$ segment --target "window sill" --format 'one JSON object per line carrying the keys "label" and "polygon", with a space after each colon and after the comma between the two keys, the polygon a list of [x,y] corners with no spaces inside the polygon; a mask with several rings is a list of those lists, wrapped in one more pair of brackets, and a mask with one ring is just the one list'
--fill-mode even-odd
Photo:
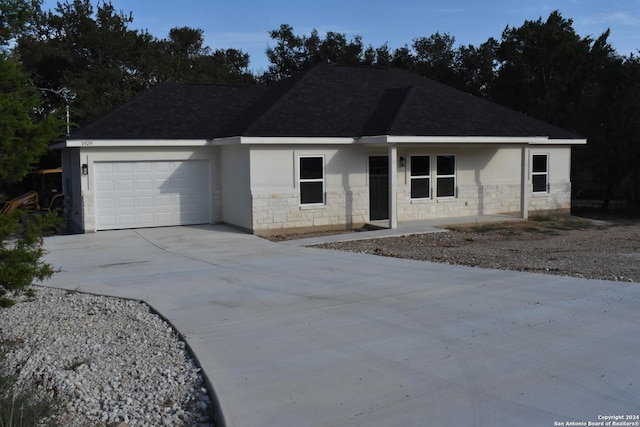
{"label": "window sill", "polygon": [[415,199],[410,199],[410,204],[424,204],[429,203],[433,201],[433,199],[429,198],[419,198]]}
{"label": "window sill", "polygon": [[327,207],[327,205],[322,203],[323,204],[309,204],[299,205],[300,209],[301,210],[305,210],[322,209],[326,209]]}

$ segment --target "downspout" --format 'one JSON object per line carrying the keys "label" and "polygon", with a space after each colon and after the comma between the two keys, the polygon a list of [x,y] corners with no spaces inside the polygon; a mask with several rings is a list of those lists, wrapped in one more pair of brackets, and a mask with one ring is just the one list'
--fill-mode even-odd
{"label": "downspout", "polygon": [[389,229],[398,229],[397,212],[397,148],[395,144],[388,144],[389,180]]}
{"label": "downspout", "polygon": [[529,168],[530,150],[528,145],[524,145],[521,150],[521,211],[523,219],[528,219],[529,203],[530,197],[529,172]]}

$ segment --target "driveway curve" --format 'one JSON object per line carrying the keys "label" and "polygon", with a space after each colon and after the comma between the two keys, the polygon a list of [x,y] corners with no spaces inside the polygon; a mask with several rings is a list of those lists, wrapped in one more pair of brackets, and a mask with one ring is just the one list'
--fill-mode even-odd
{"label": "driveway curve", "polygon": [[461,267],[300,247],[267,241],[221,225],[109,231],[90,234],[46,238],[47,261],[63,269],[45,285],[145,301],[164,316],[185,336],[215,391],[227,427],[304,426],[552,426],[573,421],[596,422],[613,415],[636,415],[640,413],[640,285]]}

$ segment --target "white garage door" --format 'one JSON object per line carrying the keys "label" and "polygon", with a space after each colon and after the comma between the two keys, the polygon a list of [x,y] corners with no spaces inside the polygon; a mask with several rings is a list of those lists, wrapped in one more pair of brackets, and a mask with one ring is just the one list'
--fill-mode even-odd
{"label": "white garage door", "polygon": [[98,230],[196,224],[210,223],[210,173],[208,161],[150,161],[146,162],[95,162],[94,167],[95,179],[97,226]]}

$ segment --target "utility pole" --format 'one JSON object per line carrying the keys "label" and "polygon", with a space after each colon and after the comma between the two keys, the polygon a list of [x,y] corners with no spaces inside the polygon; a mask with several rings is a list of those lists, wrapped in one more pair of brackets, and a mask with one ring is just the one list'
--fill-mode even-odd
{"label": "utility pole", "polygon": [[68,136],[70,133],[70,116],[69,95],[70,91],[68,88],[64,87],[56,90],[48,88],[43,88],[37,87],[38,90],[43,91],[50,92],[62,97],[65,101],[66,113],[66,135]]}

